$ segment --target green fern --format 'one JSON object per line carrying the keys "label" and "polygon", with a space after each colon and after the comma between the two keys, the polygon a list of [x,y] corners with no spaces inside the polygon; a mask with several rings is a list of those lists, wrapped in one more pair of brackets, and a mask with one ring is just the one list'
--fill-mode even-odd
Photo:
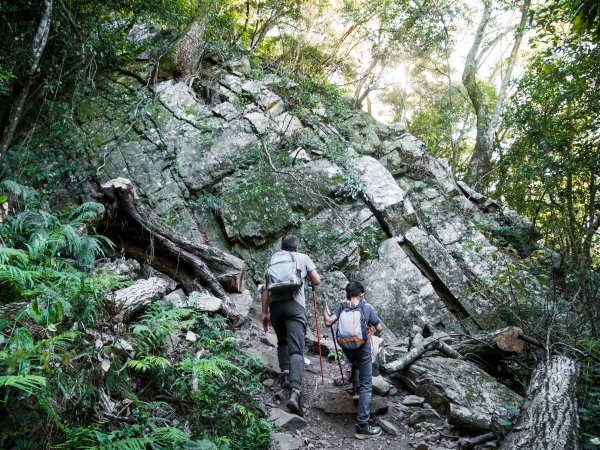
{"label": "green fern", "polygon": [[8,376],[0,376],[0,387],[12,387],[20,390],[29,395],[31,395],[46,387],[47,382],[45,377],[33,375],[10,375]]}
{"label": "green fern", "polygon": [[195,323],[194,319],[183,320],[192,313],[191,309],[180,308],[175,308],[163,301],[159,301],[152,304],[148,310],[142,317],[139,323],[132,326],[132,333],[138,337],[138,341],[147,352],[161,348],[169,336],[176,334],[183,330],[189,330]]}
{"label": "green fern", "polygon": [[36,195],[35,191],[28,187],[11,180],[5,180],[0,183],[0,189],[11,194],[14,197],[21,200],[25,205],[29,204],[35,199]]}
{"label": "green fern", "polygon": [[85,202],[74,209],[69,215],[68,219],[70,222],[85,223],[89,223],[94,222],[98,220],[104,216],[105,210],[104,205],[96,202]]}
{"label": "green fern", "polygon": [[75,257],[77,262],[81,265],[87,267],[91,265],[95,259],[104,255],[102,245],[112,247],[112,242],[104,236],[96,235],[89,235],[85,233],[86,226],[93,220],[97,219],[104,211],[103,205],[90,202],[82,205],[74,210],[69,217],[69,222],[63,224],[56,216],[46,211],[33,209],[23,211],[14,218],[12,222],[13,233],[22,236],[26,240],[22,243],[28,250],[30,259],[38,260],[46,256],[52,257],[59,255]]}
{"label": "green fern", "polygon": [[145,372],[149,370],[159,368],[164,369],[171,366],[171,364],[169,360],[163,357],[157,356],[144,356],[138,359],[133,359],[128,362],[127,366],[133,369],[138,371]]}
{"label": "green fern", "polygon": [[148,446],[152,446],[155,444],[155,440],[152,438],[128,438],[113,442],[109,444],[102,445],[96,448],[103,450],[146,450]]}

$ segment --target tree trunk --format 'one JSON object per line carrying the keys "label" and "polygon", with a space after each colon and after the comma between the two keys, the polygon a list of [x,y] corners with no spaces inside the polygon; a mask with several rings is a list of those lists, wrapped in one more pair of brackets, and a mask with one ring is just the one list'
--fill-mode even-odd
{"label": "tree trunk", "polygon": [[46,45],[51,23],[53,0],[44,0],[44,10],[32,44],[32,59],[31,64],[25,75],[26,79],[25,84],[16,97],[11,108],[6,126],[2,134],[0,141],[0,163],[2,163],[11,144],[16,130],[22,117],[24,107],[32,85],[34,76],[39,66],[40,59]]}
{"label": "tree trunk", "polygon": [[485,32],[488,24],[491,18],[492,8],[492,0],[483,0],[484,11],[476,32],[473,43],[467,55],[462,76],[462,80],[475,111],[477,130],[477,134],[475,148],[470,163],[469,174],[467,180],[471,186],[480,191],[481,183],[481,175],[488,172],[490,161],[488,157],[487,149],[491,143],[486,142],[488,125],[489,123],[488,106],[483,92],[477,81],[478,57],[479,50],[483,43]]}
{"label": "tree trunk", "polygon": [[147,307],[151,303],[165,296],[171,288],[170,282],[156,277],[140,280],[130,286],[116,291],[107,297],[113,307],[116,318],[121,322],[127,322]]}
{"label": "tree trunk", "polygon": [[395,372],[401,373],[403,370],[418,359],[424,354],[435,349],[430,345],[439,338],[432,336],[422,341],[422,343],[411,350],[402,357],[397,360],[387,364],[382,367],[383,371],[387,374],[391,374]]}
{"label": "tree trunk", "polygon": [[486,360],[489,356],[493,357],[503,353],[521,353],[525,347],[525,342],[519,338],[523,335],[521,328],[511,326],[493,332],[489,334],[484,334],[472,336],[465,340],[453,344],[452,348],[461,354],[466,356],[473,355]]}
{"label": "tree trunk", "polygon": [[206,43],[204,37],[208,25],[209,17],[205,16],[194,21],[189,27],[184,34],[180,36],[165,54],[161,57],[158,69],[160,77],[166,79],[174,77],[192,77],[196,75],[200,69],[202,56],[203,56]]}
{"label": "tree trunk", "polygon": [[562,355],[554,355],[540,361],[535,370],[528,389],[526,399],[522,407],[522,413],[515,426],[506,437],[500,446],[501,450],[523,449],[534,450],[576,450],[580,448],[577,409],[577,392],[579,377],[579,364],[575,361]]}
{"label": "tree trunk", "polygon": [[137,200],[133,186],[128,179],[117,178],[102,185],[102,191],[93,196],[107,206],[107,213],[103,232],[117,243],[121,243],[126,252],[137,259],[142,260],[181,283],[186,291],[190,292],[205,287],[209,289],[215,296],[223,300],[223,311],[231,318],[237,317],[235,307],[224,290],[240,293],[245,289],[245,266],[243,261],[216,248],[186,240],[164,225],[153,211]]}
{"label": "tree trunk", "polygon": [[484,51],[480,53],[484,38],[485,31],[490,20],[493,6],[491,0],[484,0],[484,11],[471,48],[467,56],[463,76],[463,81],[476,114],[477,131],[475,148],[470,160],[467,178],[476,190],[483,191],[489,182],[488,177],[491,170],[491,160],[493,155],[495,134],[500,118],[501,107],[504,100],[516,61],[527,23],[531,0],[523,0],[521,19],[516,31],[512,50],[507,62],[507,66],[502,76],[501,85],[497,93],[494,109],[490,112],[485,96],[476,79],[477,71]]}

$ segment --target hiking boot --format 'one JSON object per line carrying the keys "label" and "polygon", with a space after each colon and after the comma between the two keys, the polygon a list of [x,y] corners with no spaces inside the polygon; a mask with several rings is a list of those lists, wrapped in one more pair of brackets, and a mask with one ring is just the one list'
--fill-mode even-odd
{"label": "hiking boot", "polygon": [[290,387],[289,374],[289,372],[281,372],[278,377],[281,387],[286,388],[286,389]]}
{"label": "hiking boot", "polygon": [[373,426],[367,423],[368,424],[362,425],[357,424],[355,430],[355,435],[354,433],[355,438],[360,440],[372,438],[375,438],[381,435],[382,429],[378,426]]}
{"label": "hiking boot", "polygon": [[351,395],[354,402],[358,402],[359,400],[359,392],[357,388],[352,387],[345,390]]}
{"label": "hiking boot", "polygon": [[302,404],[301,399],[301,395],[300,391],[296,389],[292,389],[291,394],[287,403],[287,407],[291,412],[300,416],[303,416]]}

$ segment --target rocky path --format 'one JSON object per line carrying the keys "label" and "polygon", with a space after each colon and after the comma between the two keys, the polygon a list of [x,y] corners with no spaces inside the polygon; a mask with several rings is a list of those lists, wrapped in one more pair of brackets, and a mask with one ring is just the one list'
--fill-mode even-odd
{"label": "rocky path", "polygon": [[[265,413],[279,429],[274,438],[274,447],[282,450],[343,448],[348,449],[398,449],[441,450],[457,448],[458,434],[423,399],[410,394],[403,386],[381,376],[375,378],[372,406],[384,431],[378,438],[361,441],[354,438],[355,415],[356,405],[346,390],[350,385],[337,386],[340,382],[340,372],[337,363],[329,361],[324,354],[324,382],[320,379],[319,354],[306,349],[305,358],[307,362],[303,390],[304,418],[289,414],[286,405],[288,392],[279,385],[277,377],[276,337],[271,328],[268,333],[263,333],[258,314],[253,313],[237,332],[237,339],[240,344],[259,356],[272,371],[273,377],[264,381],[265,389],[262,399]],[[323,330],[323,341],[327,340],[328,330]],[[346,380],[349,367],[346,363],[344,368]]]}

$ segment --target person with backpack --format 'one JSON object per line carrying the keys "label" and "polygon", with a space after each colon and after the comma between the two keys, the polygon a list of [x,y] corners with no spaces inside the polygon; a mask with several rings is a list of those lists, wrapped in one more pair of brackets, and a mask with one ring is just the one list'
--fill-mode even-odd
{"label": "person with backpack", "polygon": [[313,287],[318,286],[321,280],[314,263],[307,254],[298,252],[299,240],[296,235],[286,235],[281,242],[281,250],[272,255],[268,264],[261,293],[262,309],[262,321],[264,332],[268,331],[269,322],[273,325],[277,338],[277,355],[284,387],[290,387],[290,396],[286,406],[293,413],[303,416],[301,396],[301,389],[304,372],[304,351],[307,322],[304,286],[304,282],[307,278]]}
{"label": "person with backpack", "polygon": [[370,333],[371,326],[375,326],[377,336],[381,336],[383,329],[380,321],[374,308],[364,300],[364,286],[359,282],[350,282],[346,287],[346,293],[347,301],[341,303],[330,316],[324,296],[323,301],[323,316],[325,325],[330,327],[338,321],[338,328],[335,338],[352,367],[351,376],[354,392],[358,392],[359,396],[358,402],[357,421],[355,429],[355,439],[377,438],[382,432],[381,427],[371,424],[370,404],[372,393],[372,359]]}

